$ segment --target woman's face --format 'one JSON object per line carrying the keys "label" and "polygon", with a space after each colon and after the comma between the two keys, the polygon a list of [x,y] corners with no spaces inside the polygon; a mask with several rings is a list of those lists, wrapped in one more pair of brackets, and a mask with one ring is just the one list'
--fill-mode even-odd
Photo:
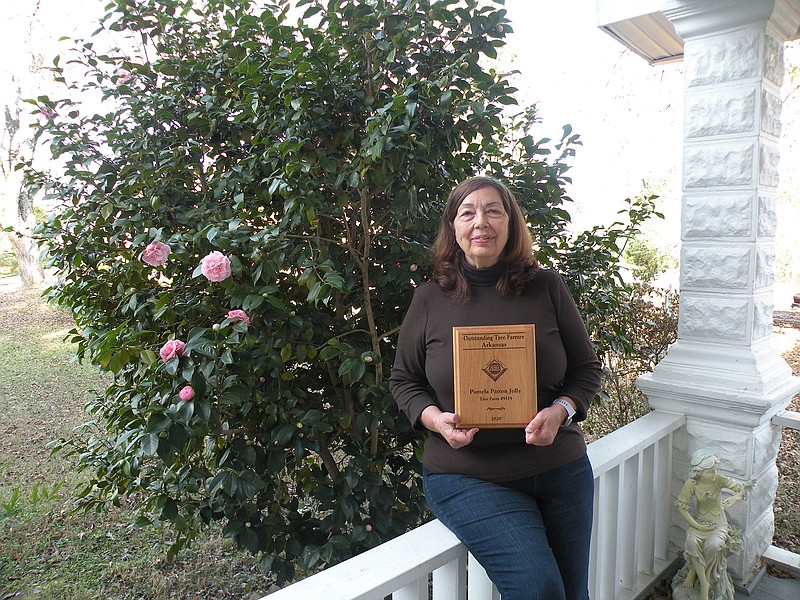
{"label": "woman's face", "polygon": [[698,479],[699,481],[706,482],[710,482],[715,480],[717,475],[716,464],[702,470]]}
{"label": "woman's face", "polygon": [[458,209],[454,223],[456,241],[464,253],[467,263],[476,268],[483,269],[493,266],[498,262],[508,240],[509,218],[498,191],[491,187],[484,187],[472,192],[465,197]]}

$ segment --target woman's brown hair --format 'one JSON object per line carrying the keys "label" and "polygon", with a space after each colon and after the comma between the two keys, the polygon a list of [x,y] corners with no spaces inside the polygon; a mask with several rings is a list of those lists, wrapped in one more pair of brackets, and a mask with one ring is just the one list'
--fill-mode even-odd
{"label": "woman's brown hair", "polygon": [[465,257],[455,238],[454,222],[460,205],[469,194],[480,189],[490,187],[497,191],[509,218],[507,242],[499,260],[506,265],[505,271],[498,280],[497,290],[504,297],[520,294],[539,268],[532,252],[533,241],[523,215],[516,199],[509,189],[501,182],[491,177],[477,176],[465,180],[455,186],[448,198],[433,249],[433,258],[435,267],[434,280],[446,296],[465,302],[470,296],[470,286],[466,278],[463,265]]}

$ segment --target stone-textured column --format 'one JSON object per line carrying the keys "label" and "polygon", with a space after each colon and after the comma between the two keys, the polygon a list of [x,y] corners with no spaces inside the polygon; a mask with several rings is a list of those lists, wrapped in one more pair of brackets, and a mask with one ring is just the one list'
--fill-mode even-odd
{"label": "stone-textured column", "polygon": [[[783,42],[795,36],[800,20],[800,0],[670,0],[662,10],[684,40],[685,86],[682,216],[681,293],[678,340],[652,374],[638,381],[653,408],[687,414],[687,427],[677,445],[675,480],[676,491],[688,474],[688,459],[697,448],[709,448],[721,458],[720,471],[740,479],[757,479],[757,486],[746,502],[735,505],[728,513],[733,524],[743,530],[743,553],[729,559],[729,568],[736,582],[744,586],[760,571],[760,557],[770,543],[774,528],[772,501],[777,484],[776,459],[781,432],[769,419],[788,404],[800,384],[771,342],[773,302],[772,298],[776,193],[781,102],[779,92],[784,70]],[[676,515],[670,539],[682,548],[685,524]]]}

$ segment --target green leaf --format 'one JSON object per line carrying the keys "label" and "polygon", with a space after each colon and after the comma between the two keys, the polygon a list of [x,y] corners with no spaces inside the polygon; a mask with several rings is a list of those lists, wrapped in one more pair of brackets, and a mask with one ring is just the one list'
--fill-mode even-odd
{"label": "green leaf", "polygon": [[254,467],[256,462],[257,456],[255,449],[251,446],[245,446],[240,453],[240,457],[243,462],[249,466]]}
{"label": "green leaf", "polygon": [[146,527],[152,526],[152,521],[148,518],[144,516],[140,515],[135,520],[132,526],[136,529]]}
{"label": "green leaf", "polygon": [[293,423],[288,423],[286,424],[282,424],[273,429],[271,433],[271,437],[275,445],[281,447],[286,445],[298,431],[296,425]]}
{"label": "green leaf", "polygon": [[125,367],[131,358],[130,352],[126,348],[112,354],[107,364],[107,369],[114,373],[117,373]]}
{"label": "green leaf", "polygon": [[166,429],[173,422],[166,414],[159,412],[154,412],[149,418],[144,432],[149,433],[156,434]]}
{"label": "green leaf", "polygon": [[283,362],[287,362],[292,355],[292,344],[287,344],[282,347],[280,354],[281,358]]}
{"label": "green leaf", "polygon": [[224,364],[229,365],[233,364],[235,361],[231,348],[226,348],[220,357],[220,361]]}
{"label": "green leaf", "polygon": [[211,404],[203,399],[199,400],[196,397],[194,401],[195,409],[195,414],[199,416],[204,422],[208,422],[211,416],[212,410]]}
{"label": "green leaf", "polygon": [[173,520],[177,517],[178,513],[178,508],[177,503],[173,499],[169,497],[165,497],[163,506],[161,514],[159,519],[163,521],[169,520]]}
{"label": "green leaf", "polygon": [[139,356],[140,360],[147,366],[151,366],[158,363],[159,356],[153,351],[151,350],[139,350]]}
{"label": "green leaf", "polygon": [[212,358],[216,356],[216,346],[214,341],[201,335],[195,336],[188,341],[186,343],[184,350],[187,355],[190,355],[194,352]]}
{"label": "green leaf", "polygon": [[265,299],[262,295],[258,294],[251,294],[246,296],[243,302],[242,308],[245,312],[249,312],[259,307],[264,303]]}
{"label": "green leaf", "polygon": [[155,456],[158,449],[159,439],[157,433],[149,433],[144,435],[142,439],[142,451],[145,455],[150,456]]}
{"label": "green leaf", "polygon": [[238,406],[244,404],[250,397],[250,390],[245,384],[236,384],[229,387],[220,397],[220,403],[229,406]]}
{"label": "green leaf", "polygon": [[213,476],[206,484],[206,492],[212,497],[216,495],[229,481],[231,477],[231,473],[228,471],[222,471]]}
{"label": "green leaf", "polygon": [[319,354],[319,358],[324,361],[330,360],[337,357],[341,354],[341,350],[335,346],[326,345],[320,350]]}
{"label": "green leaf", "polygon": [[362,378],[366,370],[366,366],[363,360],[359,358],[352,357],[344,360],[338,370],[339,375],[349,377],[351,383],[354,383]]}
{"label": "green leaf", "polygon": [[178,405],[177,415],[178,419],[181,423],[188,424],[192,417],[194,413],[194,401],[180,401]]}
{"label": "green leaf", "polygon": [[258,535],[250,528],[244,528],[237,538],[238,541],[241,546],[253,553],[257,553],[260,549],[260,545]]}

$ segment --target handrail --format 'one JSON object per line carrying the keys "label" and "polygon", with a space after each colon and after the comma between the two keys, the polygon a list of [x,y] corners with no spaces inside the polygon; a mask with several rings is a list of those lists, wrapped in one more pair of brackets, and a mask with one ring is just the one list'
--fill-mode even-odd
{"label": "handrail", "polygon": [[[670,556],[668,539],[672,461],[672,436],[685,422],[685,416],[661,411],[655,411],[589,445],[588,453],[594,469],[595,481],[594,523],[590,561],[590,589],[595,600],[622,600],[634,598],[649,588],[677,556]],[[359,555],[271,594],[262,600],[382,600],[389,595],[396,600],[465,600],[468,586],[470,600],[499,600],[499,595],[478,563],[471,558],[455,536],[438,521],[432,521]]]}
{"label": "handrail", "polygon": [[360,600],[380,599],[422,578],[427,579],[427,574],[466,555],[465,549],[454,535],[438,521],[433,520],[383,544],[274,593],[269,595],[269,600],[295,599]]}
{"label": "handrail", "polygon": [[798,412],[787,410],[783,410],[776,414],[771,420],[773,424],[795,430],[800,430],[800,412]]}

